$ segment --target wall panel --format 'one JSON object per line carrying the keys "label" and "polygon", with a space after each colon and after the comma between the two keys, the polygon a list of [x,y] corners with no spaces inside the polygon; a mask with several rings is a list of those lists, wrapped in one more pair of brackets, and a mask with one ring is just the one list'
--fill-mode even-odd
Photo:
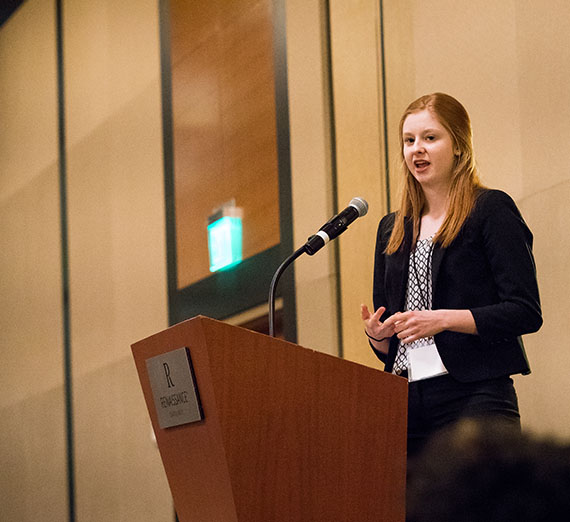
{"label": "wall panel", "polygon": [[360,318],[360,303],[366,303],[371,307],[374,246],[378,221],[386,212],[386,188],[384,152],[383,117],[383,90],[381,78],[382,60],[380,30],[380,6],[378,0],[368,0],[357,2],[332,1],[330,5],[331,27],[331,40],[338,188],[337,205],[339,209],[345,208],[353,197],[360,196],[367,200],[370,206],[367,216],[353,223],[348,232],[339,239],[343,341],[343,354],[348,359],[372,365],[377,365],[375,356],[367,348],[367,343]]}
{"label": "wall panel", "polygon": [[[568,176],[557,147],[560,137],[568,134],[568,109],[570,101],[566,86],[570,79],[570,38],[563,25],[570,15],[570,5],[562,1],[547,4],[491,1],[472,2],[447,0],[434,3],[426,10],[420,1],[406,2],[406,10],[396,10],[400,2],[384,1],[387,31],[410,35],[406,43],[400,38],[386,39],[387,73],[388,127],[395,130],[401,113],[407,103],[400,102],[402,91],[409,94],[409,101],[429,92],[442,91],[454,95],[464,103],[472,118],[476,156],[484,184],[507,191],[514,197],[535,236],[535,254],[545,322],[540,332],[524,337],[533,373],[529,376],[517,376],[516,380],[524,426],[531,430],[570,436],[568,424],[555,408],[559,398],[569,392],[563,369],[568,359],[564,344],[558,341],[565,336],[562,310],[567,308],[569,279],[566,273],[566,239]],[[395,62],[409,64],[404,75],[393,74]]]}
{"label": "wall panel", "polygon": [[565,369],[570,365],[570,358],[566,343],[560,340],[567,337],[567,310],[570,303],[570,277],[568,273],[568,253],[570,249],[567,226],[570,221],[570,176],[565,164],[565,155],[560,153],[560,137],[570,135],[570,95],[568,91],[570,80],[570,38],[565,24],[570,17],[570,3],[558,0],[542,8],[532,3],[521,6],[517,2],[516,19],[517,55],[519,64],[518,89],[520,96],[518,104],[521,124],[519,138],[521,146],[521,190],[520,207],[535,236],[535,253],[545,324],[538,333],[528,337],[526,343],[533,370],[531,375],[516,380],[525,426],[536,431],[547,432],[570,437],[570,427],[565,415],[560,413],[559,400],[570,393],[570,386]]}
{"label": "wall panel", "polygon": [[0,413],[0,460],[2,467],[0,478],[0,519],[24,521],[43,520],[56,522],[67,519],[67,491],[63,376],[63,340],[60,241],[59,172],[57,141],[56,50],[53,2],[29,0],[0,28],[0,108],[2,131],[0,135],[0,268]]}
{"label": "wall panel", "polygon": [[125,2],[69,0],[64,2],[64,50],[67,138],[67,165],[73,393],[75,437],[77,519],[82,522],[127,521],[172,521],[172,501],[158,452],[150,437],[150,428],[141,391],[134,373],[130,344],[167,326],[165,218],[160,83],[158,4],[154,0]]}
{"label": "wall panel", "polygon": [[[390,190],[393,209],[399,202],[398,142],[397,129],[400,116],[407,104],[419,96],[433,91],[444,91],[463,101],[472,118],[477,159],[484,184],[507,191],[514,197],[535,235],[535,254],[546,323],[539,332],[525,338],[533,373],[530,377],[516,377],[524,426],[530,429],[569,435],[567,422],[555,411],[558,397],[567,395],[567,382],[561,370],[567,358],[564,344],[558,341],[565,336],[562,314],[568,301],[565,255],[567,207],[564,203],[568,184],[564,160],[557,147],[561,137],[568,135],[568,81],[570,40],[563,24],[570,15],[570,6],[561,0],[545,6],[535,3],[481,1],[477,2],[442,0],[426,8],[421,1],[382,1],[384,54]],[[373,146],[383,136],[373,119],[382,120],[382,91],[375,75],[380,74],[381,48],[374,39],[376,4],[362,1],[349,4],[331,3],[334,91],[340,204],[345,186],[367,189],[377,198],[383,191],[368,176],[382,172],[382,146]],[[377,367],[382,366],[369,356],[367,343],[360,335],[361,324],[355,306],[357,293],[367,299],[371,291],[370,253],[373,233],[362,226],[340,240],[344,342],[346,356]],[[386,210],[381,201],[377,213],[371,220],[375,225]]]}
{"label": "wall panel", "polygon": [[[328,13],[322,0],[299,0],[287,2],[287,42],[288,90],[290,111],[291,157],[294,240],[294,249],[298,248],[334,214],[336,209],[334,170],[331,130],[330,70],[328,44]],[[295,263],[298,344],[337,355],[339,351],[338,306],[337,285],[338,281],[337,252],[338,243],[334,242],[323,249],[314,257],[302,256]]]}

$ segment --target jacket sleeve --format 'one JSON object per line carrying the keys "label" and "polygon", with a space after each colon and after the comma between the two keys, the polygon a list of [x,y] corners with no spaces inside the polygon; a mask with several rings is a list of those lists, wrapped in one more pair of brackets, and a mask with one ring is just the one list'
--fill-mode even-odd
{"label": "jacket sleeve", "polygon": [[475,212],[486,257],[489,263],[497,294],[497,303],[471,309],[479,334],[483,340],[490,342],[499,341],[503,339],[537,331],[542,324],[542,318],[535,266],[532,250],[532,235],[514,202],[507,194],[501,191],[491,190],[481,195],[476,204]]}
{"label": "jacket sleeve", "polygon": [[391,213],[384,217],[380,222],[378,228],[376,241],[374,267],[373,282],[373,301],[375,310],[384,305],[387,309],[382,319],[383,320],[393,313],[389,310],[388,297],[386,294],[386,256],[384,252],[387,246],[394,224],[395,214]]}
{"label": "jacket sleeve", "polygon": [[[385,291],[385,256],[384,252],[392,230],[394,221],[394,214],[389,214],[380,221],[377,232],[374,266],[373,283],[373,300],[374,310],[376,310],[381,306],[387,306]],[[371,342],[369,343],[374,352],[381,361],[386,363],[387,355],[375,349]],[[390,315],[387,311],[381,319],[385,320]]]}

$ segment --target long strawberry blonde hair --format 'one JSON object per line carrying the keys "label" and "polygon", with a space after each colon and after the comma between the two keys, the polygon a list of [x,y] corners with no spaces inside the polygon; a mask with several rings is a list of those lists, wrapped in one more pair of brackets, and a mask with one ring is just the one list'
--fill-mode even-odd
{"label": "long strawberry blonde hair", "polygon": [[455,158],[449,194],[449,202],[447,214],[433,241],[445,248],[456,238],[462,226],[469,215],[475,203],[477,189],[481,187],[474,157],[472,138],[472,130],[469,115],[461,103],[454,98],[444,93],[434,93],[420,97],[409,105],[403,114],[399,124],[399,136],[401,159],[401,170],[403,174],[403,183],[400,206],[396,213],[394,227],[386,249],[386,254],[392,254],[398,250],[403,241],[405,216],[411,218],[413,224],[414,240],[418,237],[421,217],[426,202],[422,188],[407,167],[403,152],[403,123],[410,114],[428,110],[432,113],[451,135],[455,154]]}

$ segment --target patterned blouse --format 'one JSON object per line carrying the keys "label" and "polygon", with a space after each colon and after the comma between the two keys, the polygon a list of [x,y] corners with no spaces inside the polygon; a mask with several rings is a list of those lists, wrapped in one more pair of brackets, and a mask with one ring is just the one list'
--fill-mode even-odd
{"label": "patterned blouse", "polygon": [[[410,254],[407,286],[406,290],[405,307],[405,311],[420,310],[430,310],[432,305],[432,255],[434,247],[433,236],[427,238],[418,240],[415,247]],[[398,351],[394,365],[393,373],[399,374],[408,368],[408,350],[428,345],[433,341],[433,337],[425,337],[409,343],[399,342]]]}

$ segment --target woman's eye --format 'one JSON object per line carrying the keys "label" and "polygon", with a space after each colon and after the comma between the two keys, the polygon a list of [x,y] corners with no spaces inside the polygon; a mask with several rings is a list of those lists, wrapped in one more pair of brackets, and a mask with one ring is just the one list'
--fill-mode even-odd
{"label": "woman's eye", "polygon": [[409,137],[405,138],[404,139],[404,143],[409,144],[413,143],[414,139]]}
{"label": "woman's eye", "polygon": [[435,140],[435,136],[431,135],[427,136],[426,135],[426,140],[431,141]]}

